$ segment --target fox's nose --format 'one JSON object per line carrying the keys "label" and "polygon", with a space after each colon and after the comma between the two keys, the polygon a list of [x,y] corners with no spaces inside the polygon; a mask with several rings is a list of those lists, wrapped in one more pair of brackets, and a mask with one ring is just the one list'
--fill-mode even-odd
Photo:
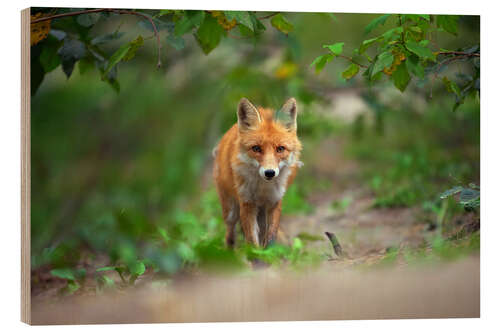
{"label": "fox's nose", "polygon": [[264,174],[266,178],[270,178],[269,179],[274,177],[275,175],[275,171],[271,169],[267,169],[269,170],[265,170]]}

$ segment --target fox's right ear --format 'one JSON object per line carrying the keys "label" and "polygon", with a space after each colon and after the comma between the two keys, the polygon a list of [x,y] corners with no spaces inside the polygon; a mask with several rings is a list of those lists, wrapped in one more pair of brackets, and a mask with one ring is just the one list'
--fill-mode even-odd
{"label": "fox's right ear", "polygon": [[257,127],[261,121],[260,115],[257,109],[252,104],[248,99],[242,98],[239,103],[237,108],[238,126],[240,130],[249,130],[253,129]]}

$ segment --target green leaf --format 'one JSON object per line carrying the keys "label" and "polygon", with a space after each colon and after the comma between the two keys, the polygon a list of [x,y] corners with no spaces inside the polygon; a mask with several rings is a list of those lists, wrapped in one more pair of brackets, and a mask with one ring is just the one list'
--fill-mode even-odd
{"label": "green leaf", "polygon": [[189,32],[194,28],[199,28],[206,16],[210,16],[205,14],[204,10],[190,10],[186,11],[185,15],[178,21],[175,24],[174,32],[176,36],[181,36]]}
{"label": "green leaf", "polygon": [[425,71],[423,66],[421,65],[420,60],[417,56],[413,55],[412,55],[408,57],[406,66],[407,66],[408,71],[412,74],[422,79],[425,77]]}
{"label": "green leaf", "polygon": [[470,188],[479,190],[480,189],[479,186],[478,186],[474,183],[469,183],[469,185],[468,185]]}
{"label": "green leaf", "polygon": [[377,73],[381,72],[384,68],[389,67],[391,66],[394,59],[394,58],[393,54],[389,51],[382,52],[384,53],[379,54],[373,67],[371,74],[371,78],[373,78]]}
{"label": "green leaf", "polygon": [[129,43],[130,44],[130,48],[128,51],[122,59],[122,61],[128,61],[132,59],[135,55],[138,49],[143,45],[144,41],[143,37],[140,34],[137,38]]}
{"label": "green leaf", "polygon": [[461,94],[460,89],[456,83],[450,80],[446,77],[443,77],[443,82],[448,92],[454,93],[457,97],[461,97]]}
{"label": "green leaf", "polygon": [[107,276],[103,275],[97,277],[98,291],[113,289],[115,287],[115,283],[116,282]]}
{"label": "green leaf", "polygon": [[385,32],[382,36],[387,42],[392,41],[399,38],[401,33],[403,32],[403,28],[401,27],[396,27]]}
{"label": "green leaf", "polygon": [[185,42],[183,38],[175,35],[176,34],[169,34],[166,39],[167,43],[173,47],[177,50],[181,50],[182,49],[185,47]]}
{"label": "green leaf", "polygon": [[51,275],[52,275],[59,278],[70,280],[76,280],[76,277],[74,272],[73,269],[67,268],[61,268],[57,269],[53,269],[50,271]]}
{"label": "green leaf", "polygon": [[78,23],[84,27],[90,27],[97,23],[101,16],[101,13],[87,13],[89,14],[84,14],[78,15],[76,19]]}
{"label": "green leaf", "polygon": [[244,37],[253,37],[255,35],[253,31],[253,30],[250,29],[243,25],[238,25],[239,30],[241,35]]}
{"label": "green leaf", "polygon": [[310,66],[315,66],[315,70],[317,74],[318,73],[321,72],[325,65],[332,60],[335,56],[332,54],[327,54],[319,56],[318,57],[314,59]]}
{"label": "green leaf", "polygon": [[220,42],[221,39],[225,32],[225,31],[221,25],[219,25],[216,19],[210,15],[206,15],[205,19],[197,31],[195,35],[197,41],[200,46],[205,54],[209,54]]}
{"label": "green leaf", "polygon": [[109,60],[106,68],[103,73],[103,76],[107,74],[111,69],[114,66],[127,54],[131,47],[130,42],[126,44],[122,45],[118,50],[113,53]]}
{"label": "green leaf", "polygon": [[178,246],[177,247],[177,252],[181,258],[185,261],[189,262],[193,262],[196,258],[196,255],[194,251],[187,243],[183,242],[179,242]]}
{"label": "green leaf", "polygon": [[86,53],[86,49],[85,44],[78,40],[66,38],[64,41],[63,45],[58,51],[59,57],[60,55],[63,70],[68,79],[71,76],[75,63],[80,59],[84,57]]}
{"label": "green leaf", "polygon": [[338,20],[336,16],[332,13],[327,13],[325,14],[332,18],[333,21],[338,22]]}
{"label": "green leaf", "polygon": [[107,271],[116,270],[116,267],[114,266],[105,266],[107,267],[103,267],[96,269],[96,273],[97,272]]}
{"label": "green leaf", "polygon": [[323,45],[323,48],[328,48],[331,52],[331,53],[335,55],[339,55],[342,53],[343,49],[344,42],[339,42],[337,43],[336,43],[328,45]]}
{"label": "green leaf", "polygon": [[420,27],[416,26],[412,26],[408,28],[411,31],[416,33],[420,33],[418,34],[422,33],[422,29]]}
{"label": "green leaf", "polygon": [[378,37],[366,40],[364,40],[359,48],[359,54],[363,54],[366,50],[376,42],[379,42],[383,40],[383,37],[381,36]]}
{"label": "green leaf", "polygon": [[159,17],[170,14],[175,12],[174,10],[166,9],[161,9],[163,10],[159,10],[158,14],[155,15],[155,17]]}
{"label": "green leaf", "polygon": [[127,61],[133,58],[135,54],[139,47],[143,45],[144,39],[139,35],[136,39],[128,43],[121,46],[109,59],[107,65],[102,74],[103,79],[109,73],[111,69],[115,66],[121,61]]}
{"label": "green leaf", "polygon": [[359,66],[356,64],[352,63],[342,74],[342,77],[348,80],[355,76],[359,71]]}
{"label": "green leaf", "polygon": [[406,64],[406,61],[404,61],[399,65],[398,65],[394,72],[392,74],[392,79],[393,81],[395,86],[402,92],[404,92],[407,86],[411,79],[411,77],[408,72]]}
{"label": "green leaf", "polygon": [[413,53],[421,58],[426,59],[430,59],[434,61],[435,60],[435,56],[430,49],[423,45],[411,40],[408,40],[406,44],[407,49]]}
{"label": "green leaf", "polygon": [[204,10],[188,10],[187,12],[186,10],[186,15],[194,27],[199,28],[204,21],[206,15]]}
{"label": "green leaf", "polygon": [[428,40],[421,40],[419,43],[420,45],[425,47],[431,42]]}
{"label": "green leaf", "polygon": [[185,14],[179,21],[175,23],[175,27],[174,32],[176,36],[181,36],[191,31],[194,27],[194,25],[189,18]]}
{"label": "green leaf", "polygon": [[463,187],[461,186],[456,186],[452,188],[451,188],[440,194],[440,199],[445,199],[458,193],[462,191],[463,189]]}
{"label": "green leaf", "polygon": [[250,16],[248,12],[244,11],[224,11],[224,13],[226,17],[230,22],[234,19],[240,24],[252,30],[253,30],[253,24]]}
{"label": "green leaf", "polygon": [[454,35],[458,35],[458,24],[459,16],[457,15],[437,15],[437,26],[442,28],[446,31]]}
{"label": "green leaf", "polygon": [[67,33],[63,31],[55,29],[51,29],[49,33],[49,35],[53,36],[55,38],[59,41],[62,41],[67,35]]}
{"label": "green leaf", "polygon": [[128,267],[130,274],[138,276],[144,274],[146,268],[145,267],[144,263],[141,261],[137,261],[133,263]]}
{"label": "green leaf", "polygon": [[292,250],[297,251],[302,249],[303,247],[303,242],[300,240],[301,239],[296,237],[293,239]]}
{"label": "green leaf", "polygon": [[250,17],[252,21],[253,27],[253,32],[254,30],[255,34],[258,34],[266,30],[265,24],[264,26],[261,21],[262,20],[259,20],[255,14],[256,13],[250,12],[249,13]]}
{"label": "green leaf", "polygon": [[322,16],[327,17],[331,19],[335,22],[338,22],[338,20],[336,16],[332,13],[318,12],[319,13],[315,13]]}
{"label": "green leaf", "polygon": [[365,34],[367,34],[369,33],[375,28],[379,25],[384,25],[386,21],[391,15],[392,14],[386,14],[381,16],[380,16],[371,21],[365,28]]}
{"label": "green leaf", "polygon": [[292,24],[281,14],[276,14],[271,20],[271,25],[278,30],[284,33],[284,34],[288,34],[289,32],[293,31],[294,28]]}
{"label": "green leaf", "polygon": [[61,64],[61,60],[55,47],[48,46],[43,48],[41,53],[40,56],[40,62],[46,74],[56,68]]}
{"label": "green leaf", "polygon": [[405,14],[401,16],[405,19],[410,19],[417,23],[420,18],[421,18],[427,21],[430,21],[430,15],[426,14]]}
{"label": "green leaf", "polygon": [[69,280],[67,286],[67,290],[69,294],[73,294],[75,292],[80,288],[80,284],[77,282],[73,280]]}
{"label": "green leaf", "polygon": [[472,201],[477,200],[480,196],[480,192],[476,190],[466,188],[461,192],[460,197],[459,199],[461,204],[466,204]]}
{"label": "green leaf", "polygon": [[417,14],[418,16],[429,22],[430,22],[430,15],[428,14]]}

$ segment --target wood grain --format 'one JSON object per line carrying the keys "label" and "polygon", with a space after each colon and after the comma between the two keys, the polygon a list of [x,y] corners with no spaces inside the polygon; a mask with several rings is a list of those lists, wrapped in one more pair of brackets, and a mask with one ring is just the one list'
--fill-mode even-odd
{"label": "wood grain", "polygon": [[30,7],[21,11],[21,54],[22,58],[21,63],[21,321],[31,325],[31,302],[30,273],[31,272],[30,263],[30,180],[30,95]]}

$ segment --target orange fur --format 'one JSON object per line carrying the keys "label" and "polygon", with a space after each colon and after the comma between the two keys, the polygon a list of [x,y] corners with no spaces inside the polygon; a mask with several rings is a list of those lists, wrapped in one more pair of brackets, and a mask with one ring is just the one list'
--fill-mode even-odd
{"label": "orange fur", "polygon": [[[222,213],[227,227],[226,242],[228,246],[234,246],[236,223],[240,220],[243,233],[247,242],[257,245],[265,246],[274,239],[278,230],[281,211],[281,200],[287,188],[292,182],[301,163],[299,159],[302,146],[296,135],[296,103],[294,99],[290,99],[280,111],[283,119],[275,120],[273,111],[262,108],[256,109],[247,99],[242,99],[238,107],[238,123],[231,127],[225,134],[214,151],[215,161],[213,174],[215,183],[222,207]],[[272,170],[274,174],[274,178],[268,178],[266,173]]]}

